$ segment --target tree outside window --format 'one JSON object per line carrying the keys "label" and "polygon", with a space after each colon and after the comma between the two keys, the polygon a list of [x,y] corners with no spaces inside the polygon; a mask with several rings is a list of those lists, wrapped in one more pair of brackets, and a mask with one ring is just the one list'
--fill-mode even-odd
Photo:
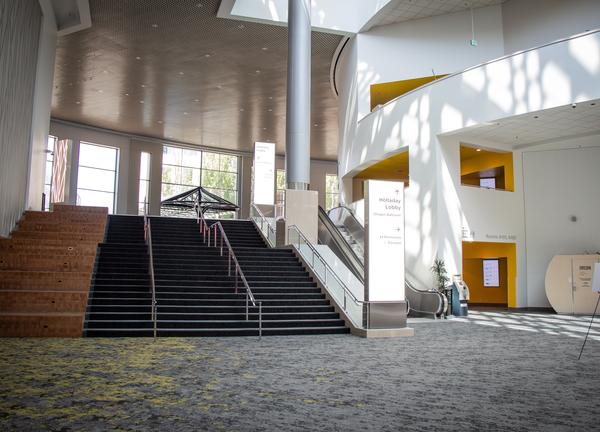
{"label": "tree outside window", "polygon": [[326,209],[327,211],[339,205],[339,189],[338,176],[334,174],[326,174]]}

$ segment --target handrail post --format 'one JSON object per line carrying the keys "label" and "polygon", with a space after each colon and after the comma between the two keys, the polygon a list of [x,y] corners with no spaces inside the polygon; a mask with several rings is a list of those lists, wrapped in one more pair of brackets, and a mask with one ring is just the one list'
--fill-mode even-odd
{"label": "handrail post", "polygon": [[221,235],[221,239],[220,252],[220,256],[223,256],[223,235]]}
{"label": "handrail post", "polygon": [[262,336],[262,302],[258,302],[259,312],[259,340],[261,340]]}
{"label": "handrail post", "polygon": [[246,321],[250,320],[249,319],[248,306],[249,296],[248,291],[246,291],[245,306],[245,311]]}
{"label": "handrail post", "polygon": [[228,248],[228,276],[231,276],[231,252]]}

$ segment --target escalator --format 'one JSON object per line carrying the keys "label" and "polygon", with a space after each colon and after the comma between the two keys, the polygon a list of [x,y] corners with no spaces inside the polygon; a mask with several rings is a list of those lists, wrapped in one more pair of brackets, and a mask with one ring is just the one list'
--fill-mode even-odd
{"label": "escalator", "polygon": [[[319,244],[327,245],[332,251],[356,277],[364,285],[364,228],[348,207],[340,206],[329,211],[329,215],[323,208],[319,207],[319,219],[318,236]],[[410,309],[409,316],[426,316],[441,317],[447,309],[447,298],[435,290],[418,289],[407,271],[406,273],[405,283],[406,287],[406,296]]]}

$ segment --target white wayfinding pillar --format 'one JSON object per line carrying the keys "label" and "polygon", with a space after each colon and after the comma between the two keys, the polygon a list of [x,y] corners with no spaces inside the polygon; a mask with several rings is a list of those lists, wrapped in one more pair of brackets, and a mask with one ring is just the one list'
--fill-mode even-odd
{"label": "white wayfinding pillar", "polygon": [[274,206],[275,181],[275,143],[255,142],[253,177],[252,202],[257,205]]}
{"label": "white wayfinding pillar", "polygon": [[371,328],[390,328],[406,326],[405,270],[404,256],[405,252],[404,183],[391,181],[367,180],[365,186],[365,300],[372,302],[365,312]]}

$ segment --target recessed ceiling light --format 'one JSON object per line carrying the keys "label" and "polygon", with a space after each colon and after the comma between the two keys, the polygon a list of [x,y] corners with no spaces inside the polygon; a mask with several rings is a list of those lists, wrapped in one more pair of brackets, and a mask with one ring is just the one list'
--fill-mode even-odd
{"label": "recessed ceiling light", "polygon": [[105,74],[106,74],[109,72],[106,70],[101,71]]}
{"label": "recessed ceiling light", "polygon": [[273,110],[272,109],[268,109],[268,112],[272,112]]}
{"label": "recessed ceiling light", "polygon": [[158,28],[158,24],[155,23],[153,24],[152,25],[153,28]]}
{"label": "recessed ceiling light", "polygon": [[268,47],[263,47],[261,48],[263,51],[267,51],[268,49]]}
{"label": "recessed ceiling light", "polygon": [[255,70],[256,74],[260,74],[261,72],[261,70],[256,70],[256,72]]}
{"label": "recessed ceiling light", "polygon": [[211,56],[211,54],[208,54],[208,53],[203,56],[206,58],[210,58]]}
{"label": "recessed ceiling light", "polygon": [[318,127],[318,124],[316,123],[315,122],[314,127]]}
{"label": "recessed ceiling light", "polygon": [[164,122],[161,120],[156,121],[160,124],[161,124]]}
{"label": "recessed ceiling light", "polygon": [[240,112],[243,112],[245,110],[242,108],[241,107]]}
{"label": "recessed ceiling light", "polygon": [[197,102],[195,103],[199,102],[199,99],[194,99],[194,102]]}
{"label": "recessed ceiling light", "polygon": [[145,84],[141,84],[141,87],[144,88],[147,86]]}
{"label": "recessed ceiling light", "polygon": [[139,101],[140,104],[144,104],[144,101],[142,100]]}
{"label": "recessed ceiling light", "polygon": [[245,29],[245,25],[241,24],[238,26],[238,29],[242,30]]}
{"label": "recessed ceiling light", "polygon": [[136,56],[135,59],[137,60],[141,60],[141,57],[140,56]]}
{"label": "recessed ceiling light", "polygon": [[262,129],[266,131],[268,129],[265,127]]}
{"label": "recessed ceiling light", "polygon": [[188,115],[188,112],[185,112],[182,114],[187,115]]}
{"label": "recessed ceiling light", "polygon": [[269,96],[268,99],[271,100],[274,98],[271,96]]}
{"label": "recessed ceiling light", "polygon": [[182,75],[180,76],[184,75],[184,72],[182,71],[180,71],[179,74],[180,75]]}
{"label": "recessed ceiling light", "polygon": [[217,89],[221,89],[224,87],[221,85],[217,85],[216,89],[217,87]]}
{"label": "recessed ceiling light", "polygon": [[482,150],[479,148],[477,148],[476,151],[479,152]]}
{"label": "recessed ceiling light", "polygon": [[98,92],[99,93],[103,93],[103,90],[99,89]]}
{"label": "recessed ceiling light", "polygon": [[82,103],[79,101],[74,102],[77,104],[78,104]]}
{"label": "recessed ceiling light", "polygon": [[129,93],[125,93],[125,96],[129,96]]}

